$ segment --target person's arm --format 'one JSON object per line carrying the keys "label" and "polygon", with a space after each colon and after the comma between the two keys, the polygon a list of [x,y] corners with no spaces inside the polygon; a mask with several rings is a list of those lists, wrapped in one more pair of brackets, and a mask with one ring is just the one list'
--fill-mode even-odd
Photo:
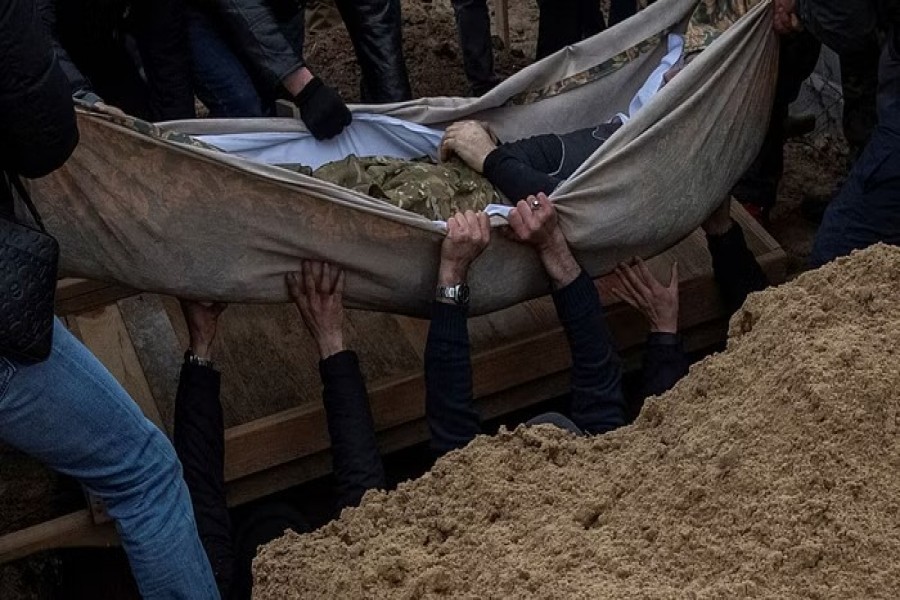
{"label": "person's arm", "polygon": [[331,445],[338,511],[346,507],[358,505],[367,490],[387,487],[382,461],[378,451],[374,423],[365,384],[356,354],[345,349],[343,333],[343,307],[342,300],[344,274],[342,270],[327,263],[303,261],[300,272],[290,273],[286,278],[289,292],[298,308],[304,323],[315,339],[320,355],[319,369],[323,385],[323,400]]}
{"label": "person's arm", "polygon": [[537,193],[551,194],[563,179],[550,174],[558,170],[562,161],[562,143],[557,135],[544,135],[517,141],[510,144],[498,144],[483,123],[475,121],[460,121],[449,126],[446,130],[440,146],[440,158],[446,161],[453,153],[475,171],[481,173],[508,199],[515,201]]}
{"label": "person's arm", "polygon": [[[470,348],[467,324],[467,278],[469,267],[489,243],[490,226],[487,214],[470,212],[457,214],[448,221],[448,232],[442,245],[437,287],[441,291],[433,306],[425,351],[426,419],[431,435],[431,449],[439,455],[467,445],[481,430],[480,418],[474,406]],[[461,292],[462,296],[455,298],[447,297]]]}
{"label": "person's arm", "polygon": [[175,404],[174,427],[174,445],[183,469],[183,475],[190,494],[199,534],[214,574],[222,598],[228,598],[232,582],[235,558],[230,531],[231,526],[226,501],[224,474],[224,426],[220,395],[220,374],[212,366],[212,342],[215,337],[218,318],[226,305],[182,301],[182,307],[190,334],[190,346],[181,369]]}
{"label": "person's arm", "polygon": [[183,0],[154,0],[150,2],[137,2],[132,4],[135,37],[150,90],[149,103],[154,120],[194,119],[195,112],[191,73],[190,56]]}
{"label": "person's arm", "polygon": [[625,424],[625,401],[622,385],[622,367],[607,326],[597,291],[590,277],[578,265],[558,224],[556,212],[552,202],[543,193],[519,202],[508,218],[510,229],[518,240],[534,247],[553,285],[553,298],[559,318],[565,330],[572,356],[571,419],[580,429],[590,434],[602,434]]}
{"label": "person's arm", "polygon": [[31,178],[44,176],[62,165],[68,158],[78,142],[78,133],[69,84],[60,68],[34,3],[27,0],[7,0],[0,8],[0,58],[3,62],[0,76],[0,167]]}
{"label": "person's arm", "polygon": [[678,331],[679,295],[677,262],[672,265],[668,286],[664,285],[655,278],[643,262],[638,259],[635,266],[621,265],[615,271],[621,283],[612,292],[644,315],[651,326],[644,351],[639,396],[641,400],[666,392],[688,373],[689,364]]}
{"label": "person's arm", "polygon": [[839,54],[847,54],[864,51],[870,37],[879,26],[879,16],[876,2],[872,0],[776,0],[774,22],[775,30],[780,33],[788,33],[805,28],[823,43]]}
{"label": "person's arm", "polygon": [[706,234],[708,246],[712,260],[714,278],[722,296],[727,312],[731,315],[740,308],[750,293],[763,290],[769,285],[767,278],[754,255],[747,246],[742,229],[733,220],[730,215],[730,199],[724,202],[702,226]]}
{"label": "person's arm", "polygon": [[36,0],[36,5],[41,17],[46,32],[49,38],[61,69],[70,83],[72,96],[85,95],[93,91],[92,85],[86,76],[82,74],[60,41],[57,26],[56,4],[58,0]]}
{"label": "person's arm", "polygon": [[[276,18],[264,0],[214,0],[209,4],[229,32],[229,37],[233,39],[257,72],[273,91],[281,87],[284,81],[306,66],[300,49],[293,47],[281,29]],[[302,88],[302,84],[289,92],[295,96]]]}
{"label": "person's arm", "polygon": [[328,139],[340,133],[352,121],[352,116],[338,92],[313,75],[307,67],[302,56],[302,48],[294,48],[281,29],[275,16],[263,0],[215,0],[212,5],[233,39],[255,69],[272,90],[285,89],[290,95],[299,109],[302,121],[317,139]]}
{"label": "person's arm", "polygon": [[536,169],[528,163],[522,161],[521,157],[514,153],[506,145],[501,145],[489,153],[484,162],[484,177],[506,197],[513,200],[524,198],[530,195],[540,193],[551,194],[564,179],[559,178]]}

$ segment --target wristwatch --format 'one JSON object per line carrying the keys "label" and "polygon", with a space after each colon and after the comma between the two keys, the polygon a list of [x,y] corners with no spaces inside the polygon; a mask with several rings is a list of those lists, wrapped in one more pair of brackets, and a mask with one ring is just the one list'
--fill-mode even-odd
{"label": "wristwatch", "polygon": [[185,353],[184,358],[185,364],[197,365],[202,367],[213,368],[214,364],[213,359],[200,357],[195,354],[190,347]]}
{"label": "wristwatch", "polygon": [[448,299],[453,300],[456,305],[465,306],[469,305],[470,293],[469,285],[463,283],[452,286],[438,286],[436,293],[436,298],[439,300]]}

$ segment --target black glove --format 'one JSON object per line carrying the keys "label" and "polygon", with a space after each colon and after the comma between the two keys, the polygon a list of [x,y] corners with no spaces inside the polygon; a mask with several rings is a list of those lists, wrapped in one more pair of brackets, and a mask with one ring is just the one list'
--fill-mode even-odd
{"label": "black glove", "polygon": [[352,120],[351,113],[336,90],[324,84],[317,76],[307,83],[294,100],[300,111],[300,115],[303,122],[316,139],[320,140],[332,138],[341,132]]}

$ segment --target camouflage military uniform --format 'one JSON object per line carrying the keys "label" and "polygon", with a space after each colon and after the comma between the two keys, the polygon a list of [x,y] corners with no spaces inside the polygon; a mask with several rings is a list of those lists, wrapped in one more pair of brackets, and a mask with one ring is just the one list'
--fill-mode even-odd
{"label": "camouflage military uniform", "polygon": [[692,15],[685,34],[685,54],[688,55],[702,51],[710,45],[739,19],[746,14],[762,0],[700,0]]}
{"label": "camouflage military uniform", "polygon": [[405,210],[419,214],[433,220],[447,220],[457,211],[480,210],[491,203],[503,203],[503,198],[484,177],[457,159],[436,165],[427,158],[412,161],[383,157],[359,157],[351,155],[345,159],[325,164],[313,172],[313,176],[391,203]]}

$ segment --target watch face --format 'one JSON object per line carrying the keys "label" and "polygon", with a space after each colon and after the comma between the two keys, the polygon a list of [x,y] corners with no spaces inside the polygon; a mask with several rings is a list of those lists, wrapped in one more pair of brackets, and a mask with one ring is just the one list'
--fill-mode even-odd
{"label": "watch face", "polygon": [[459,304],[469,304],[470,291],[469,286],[465,284],[461,284],[457,286],[457,291],[456,302]]}

